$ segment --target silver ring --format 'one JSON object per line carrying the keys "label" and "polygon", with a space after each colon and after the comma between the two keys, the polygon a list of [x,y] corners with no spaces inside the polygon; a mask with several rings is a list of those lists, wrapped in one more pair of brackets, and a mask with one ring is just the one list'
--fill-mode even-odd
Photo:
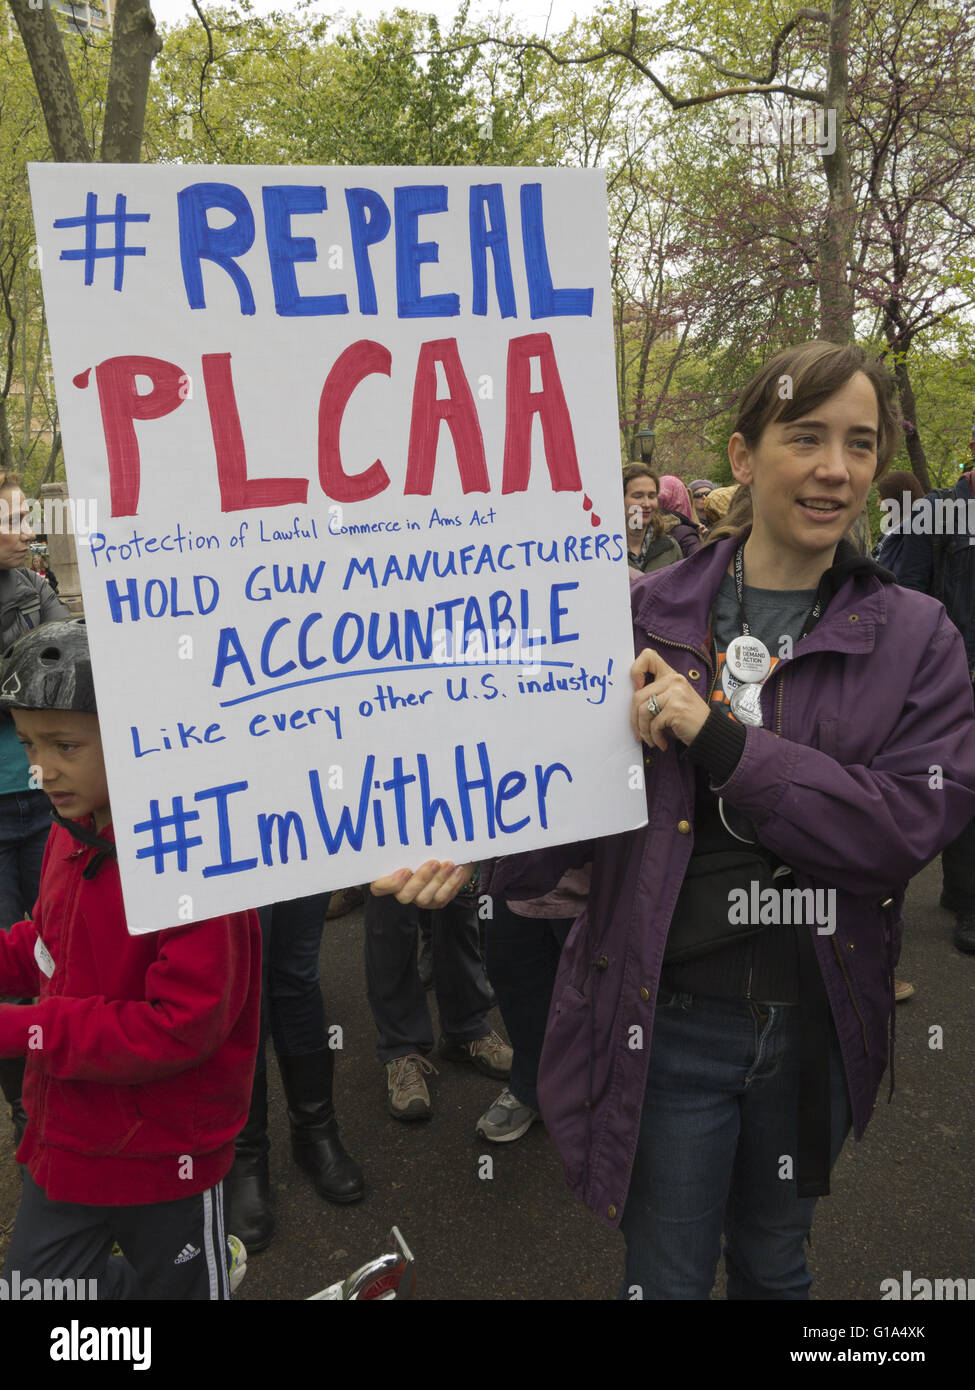
{"label": "silver ring", "polygon": [[652,695],[647,703],[646,708],[652,718],[658,717],[661,712],[661,707],[655,695]]}

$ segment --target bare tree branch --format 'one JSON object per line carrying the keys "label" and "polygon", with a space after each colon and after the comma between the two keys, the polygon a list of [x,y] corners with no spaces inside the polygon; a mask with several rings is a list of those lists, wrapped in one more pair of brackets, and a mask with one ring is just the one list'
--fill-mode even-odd
{"label": "bare tree branch", "polygon": [[781,28],[773,40],[768,76],[757,78],[748,74],[733,73],[719,65],[716,59],[705,51],[677,45],[664,45],[657,50],[658,54],[669,52],[692,52],[706,59],[718,73],[743,82],[748,85],[723,88],[709,93],[686,97],[677,96],[636,53],[638,11],[635,6],[631,11],[631,25],[625,46],[607,44],[592,53],[575,56],[560,55],[547,42],[534,39],[511,40],[489,35],[484,35],[436,49],[421,49],[416,52],[424,56],[439,56],[486,44],[493,44],[517,53],[533,50],[543,53],[556,65],[564,67],[588,65],[612,57],[621,58],[633,67],[653,85],[674,110],[683,109],[716,101],[731,96],[776,92],[817,103],[824,102],[823,90],[800,88],[774,80],[782,44],[803,18],[818,22],[829,22],[829,16],[821,10],[803,8]]}
{"label": "bare tree branch", "polygon": [[213,32],[207,19],[197,0],[192,0],[193,7],[206,34],[208,49],[207,55],[201,67],[198,98],[198,112],[201,122],[218,154],[224,159],[224,153],[207,120],[204,105],[204,91],[206,80],[207,70],[215,61],[215,54],[213,42]]}

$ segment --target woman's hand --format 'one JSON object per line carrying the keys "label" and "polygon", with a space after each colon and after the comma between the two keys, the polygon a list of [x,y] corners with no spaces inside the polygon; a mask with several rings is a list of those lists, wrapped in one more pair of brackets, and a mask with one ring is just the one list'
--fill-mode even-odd
{"label": "woman's hand", "polygon": [[455,866],[452,862],[428,861],[417,870],[403,869],[379,879],[370,884],[370,889],[374,896],[394,895],[399,903],[406,904],[412,903],[421,908],[442,908],[452,901],[472,877],[474,865],[470,863]]}
{"label": "woman's hand", "polygon": [[[631,666],[631,675],[635,689],[631,709],[631,726],[637,738],[662,750],[667,747],[666,732],[671,732],[683,743],[690,744],[700,731],[709,716],[709,706],[695,691],[684,676],[676,672],[652,649],[646,649]],[[655,716],[649,709],[652,696],[656,701],[660,711]]]}

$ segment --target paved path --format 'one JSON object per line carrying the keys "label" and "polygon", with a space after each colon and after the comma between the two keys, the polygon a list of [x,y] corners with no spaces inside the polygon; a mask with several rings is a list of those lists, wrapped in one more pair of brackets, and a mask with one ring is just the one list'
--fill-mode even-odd
{"label": "paved path", "polygon": [[[344,1028],[344,1049],[337,1059],[337,1102],[344,1140],[368,1174],[365,1202],[347,1209],[322,1204],[289,1158],[283,1097],[272,1062],[272,1180],[276,1191],[277,1236],[268,1251],[252,1259],[240,1299],[301,1299],[378,1253],[393,1222],[399,1225],[419,1260],[419,1295],[425,1299],[610,1299],[622,1273],[622,1237],[605,1228],[566,1192],[555,1152],[540,1125],[512,1146],[489,1146],[474,1135],[474,1122],[501,1087],[467,1067],[438,1062],[440,1076],[430,1078],[436,1113],[430,1122],[407,1125],[392,1119],[385,1111],[384,1072],[375,1057],[375,1031],[364,995],[361,911],[327,925],[321,957],[331,1020]],[[814,1298],[876,1300],[887,1277],[975,1278],[975,1008],[975,957],[963,956],[951,947],[952,918],[937,906],[941,870],[936,863],[914,881],[908,900],[906,941],[898,974],[916,984],[915,998],[897,1009],[896,1098],[887,1106],[885,1085],[865,1141],[848,1145],[833,1174],[833,1196],[821,1201],[813,1236]],[[13,1213],[17,1186],[5,1137],[0,1143],[0,1254]],[[928,1046],[934,1026],[943,1029],[943,1047]],[[493,1177],[479,1177],[485,1155],[493,1161]]]}

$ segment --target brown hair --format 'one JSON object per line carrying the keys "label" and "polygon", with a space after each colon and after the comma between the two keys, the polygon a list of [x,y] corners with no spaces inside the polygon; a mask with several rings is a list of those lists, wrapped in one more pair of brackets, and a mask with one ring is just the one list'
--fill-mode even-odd
{"label": "brown hair", "polygon": [[899,470],[891,473],[878,481],[877,488],[879,497],[883,500],[895,499],[900,503],[903,493],[907,492],[911,494],[913,500],[921,500],[925,495],[924,488],[916,476],[910,472]]}
{"label": "brown hair", "polygon": [[[660,487],[660,476],[649,464],[639,463],[633,463],[623,467],[622,476],[624,498],[629,484],[637,478],[646,477],[654,481],[659,495]],[[655,537],[658,537],[665,531],[663,517],[658,508],[651,513],[650,525]]]}
{"label": "brown hair", "polygon": [[23,490],[23,480],[21,475],[12,471],[4,471],[0,470],[0,492],[16,489]]}
{"label": "brown hair", "polygon": [[[856,345],[843,346],[822,340],[813,340],[777,353],[753,376],[740,395],[734,432],[742,435],[748,448],[754,451],[769,424],[797,420],[837,392],[858,372],[865,374],[874,388],[878,409],[877,467],[873,478],[878,479],[886,472],[900,442],[900,423],[894,404],[896,387],[893,378],[883,363]],[[738,533],[752,521],[751,491],[741,486],[725,518],[708,534],[707,543]],[[789,382],[789,393],[783,400],[779,388],[786,377]]]}
{"label": "brown hair", "polygon": [[708,524],[712,526],[719,522],[728,512],[740,485],[734,484],[714,489],[709,493],[704,505],[705,516]]}

